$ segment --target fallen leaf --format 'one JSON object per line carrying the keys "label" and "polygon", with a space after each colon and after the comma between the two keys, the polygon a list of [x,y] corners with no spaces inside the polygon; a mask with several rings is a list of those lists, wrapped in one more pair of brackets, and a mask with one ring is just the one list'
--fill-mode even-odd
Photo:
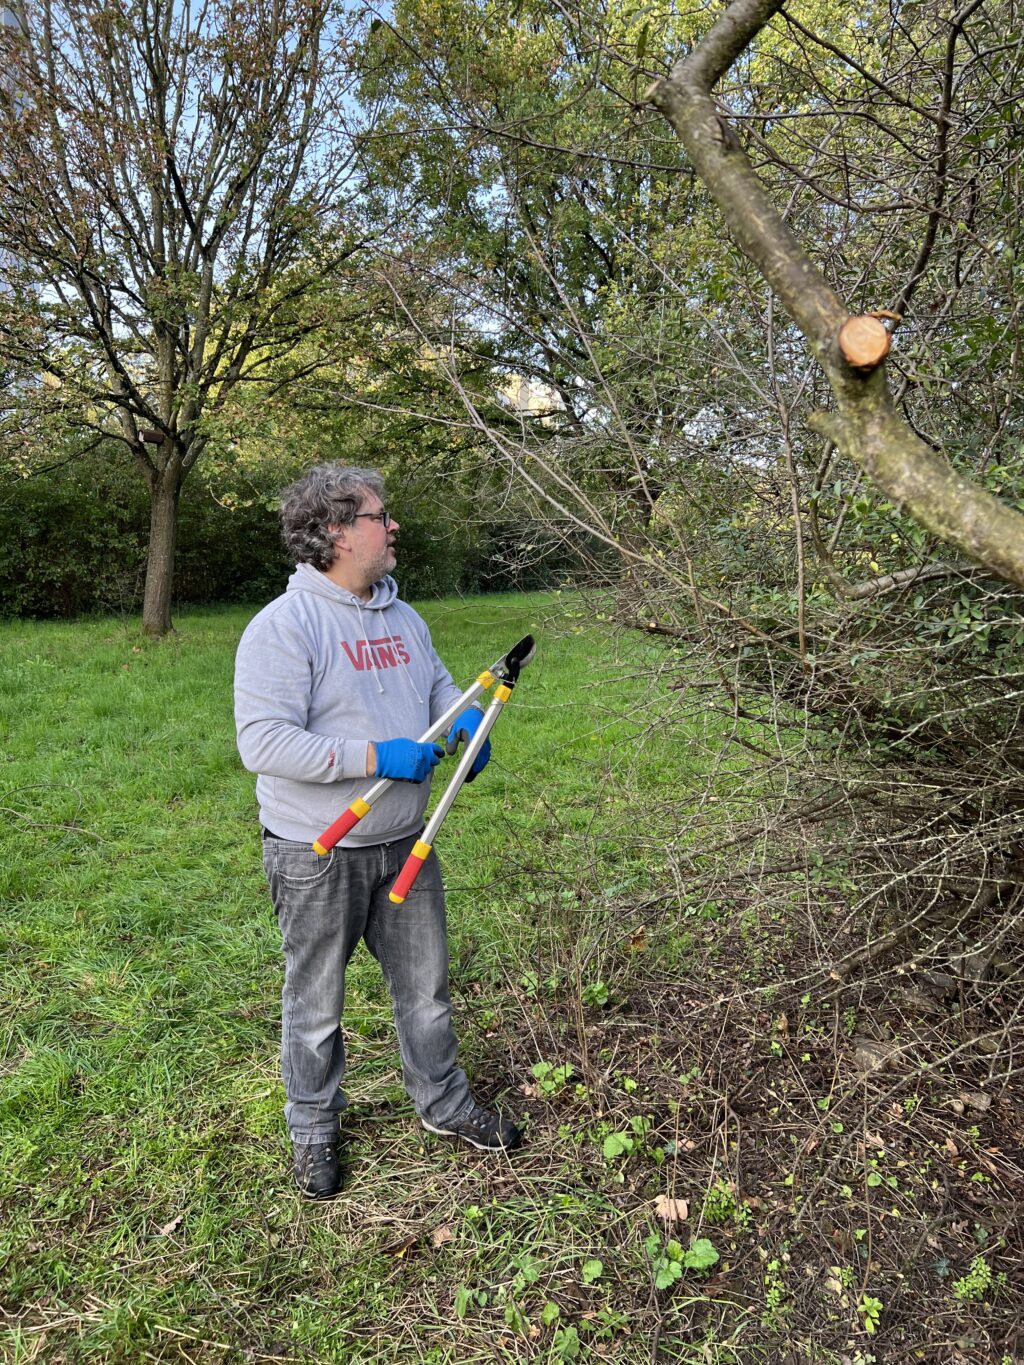
{"label": "fallen leaf", "polygon": [[971,1107],[979,1111],[984,1112],[990,1108],[992,1103],[991,1097],[983,1092],[978,1091],[974,1092],[961,1092],[960,1099]]}
{"label": "fallen leaf", "polygon": [[172,1233],[177,1230],[184,1220],[184,1215],[178,1215],[160,1228],[158,1236],[168,1236]]}
{"label": "fallen leaf", "polygon": [[449,1225],[441,1225],[434,1229],[432,1236],[432,1244],[436,1249],[454,1240],[454,1235]]}
{"label": "fallen leaf", "polygon": [[655,1212],[657,1216],[667,1222],[679,1222],[685,1220],[688,1216],[688,1204],[686,1200],[673,1198],[666,1195],[660,1195],[655,1202]]}
{"label": "fallen leaf", "polygon": [[412,1234],[400,1240],[387,1246],[382,1249],[382,1254],[398,1258],[405,1256],[408,1251],[415,1246],[417,1239],[417,1234]]}

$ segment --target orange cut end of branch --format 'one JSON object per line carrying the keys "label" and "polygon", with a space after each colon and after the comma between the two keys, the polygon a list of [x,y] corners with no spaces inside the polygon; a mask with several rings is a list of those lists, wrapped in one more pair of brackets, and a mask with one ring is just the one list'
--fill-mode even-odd
{"label": "orange cut end of branch", "polygon": [[843,325],[838,336],[840,351],[849,365],[858,370],[872,370],[885,358],[891,346],[891,334],[881,321],[867,314],[850,317]]}

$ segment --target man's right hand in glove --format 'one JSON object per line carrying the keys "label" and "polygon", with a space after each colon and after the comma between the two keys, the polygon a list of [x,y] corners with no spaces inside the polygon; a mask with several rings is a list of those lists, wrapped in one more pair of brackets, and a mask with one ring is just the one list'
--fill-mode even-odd
{"label": "man's right hand in glove", "polygon": [[444,749],[437,743],[425,743],[406,738],[398,738],[390,740],[372,742],[369,747],[368,758],[368,769],[373,763],[369,776],[419,783],[428,776],[444,755]]}

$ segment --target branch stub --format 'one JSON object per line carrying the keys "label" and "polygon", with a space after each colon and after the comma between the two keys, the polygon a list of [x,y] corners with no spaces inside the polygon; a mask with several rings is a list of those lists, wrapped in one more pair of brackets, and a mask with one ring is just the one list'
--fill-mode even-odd
{"label": "branch stub", "polygon": [[849,318],[840,329],[838,336],[839,348],[845,360],[852,368],[862,371],[870,371],[877,367],[890,351],[891,334],[881,321],[871,315],[858,315]]}

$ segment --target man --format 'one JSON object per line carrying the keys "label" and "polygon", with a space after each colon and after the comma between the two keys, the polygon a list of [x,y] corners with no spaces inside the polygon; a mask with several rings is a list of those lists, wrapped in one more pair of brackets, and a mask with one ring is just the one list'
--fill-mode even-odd
{"label": "man", "polygon": [[[441,746],[415,740],[461,695],[434,650],[425,622],[397,596],[395,540],[400,526],[385,507],[383,482],[377,471],[328,465],[313,468],[283,495],[281,515],[285,541],[297,565],[284,593],[255,616],[241,638],[236,660],[235,703],[238,747],[246,768],[257,773],[264,865],[283,940],[285,960],[281,1061],[296,1180],[301,1193],[316,1200],[333,1197],[341,1186],[338,1140],[345,1058],[341,1029],[345,968],[361,937],[381,966],[392,1000],[405,1086],[424,1127],[488,1151],[518,1146],[521,1134],[511,1121],[476,1105],[458,1060],[449,993],[444,893],[435,855],[430,856],[403,906],[391,904],[387,895],[422,829],[432,770],[444,754]],[[319,858],[311,844],[376,776],[395,780],[342,845]],[[483,713],[473,706],[456,719],[448,736],[448,752],[473,736]],[[473,776],[488,762],[489,742],[473,764]]]}

